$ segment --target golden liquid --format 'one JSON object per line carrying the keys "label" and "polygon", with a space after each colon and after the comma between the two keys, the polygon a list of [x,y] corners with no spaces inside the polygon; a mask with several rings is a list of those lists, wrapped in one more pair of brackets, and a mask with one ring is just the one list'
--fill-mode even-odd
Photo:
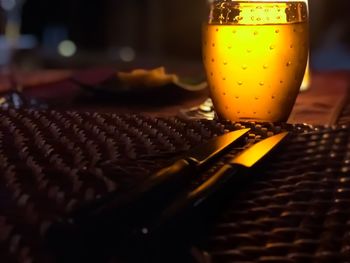
{"label": "golden liquid", "polygon": [[300,88],[304,74],[308,55],[308,35],[307,8],[305,3],[297,2],[262,3],[255,2],[231,2],[223,7],[213,6],[209,24],[205,25],[203,31],[203,58],[209,84],[212,99],[217,113],[222,118],[234,120],[286,121],[291,111]]}

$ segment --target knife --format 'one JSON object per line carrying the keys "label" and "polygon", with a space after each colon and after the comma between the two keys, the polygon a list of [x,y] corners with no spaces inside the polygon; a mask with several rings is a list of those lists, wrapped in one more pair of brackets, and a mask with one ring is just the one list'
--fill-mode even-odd
{"label": "knife", "polygon": [[162,210],[159,210],[151,216],[139,217],[136,223],[129,228],[124,235],[120,237],[123,241],[118,252],[118,256],[127,261],[140,263],[145,262],[182,262],[194,242],[200,242],[210,228],[212,217],[220,212],[227,196],[245,183],[252,168],[270,154],[287,137],[288,133],[286,132],[265,139],[253,145],[248,145],[246,149],[228,162],[203,183],[194,189],[189,187],[184,189],[168,202],[166,207]]}
{"label": "knife", "polygon": [[283,132],[263,140],[251,146],[229,161],[209,178],[209,179],[195,189],[188,192],[179,194],[169,206],[164,210],[159,218],[149,226],[141,226],[137,231],[139,234],[152,235],[156,232],[165,232],[163,227],[169,224],[169,222],[177,221],[177,218],[182,217],[187,214],[191,214],[195,209],[207,201],[226,186],[232,185],[232,183],[241,181],[242,170],[246,170],[251,168],[266,156],[284,140],[288,134],[288,132]]}
{"label": "knife", "polygon": [[[192,178],[212,160],[220,155],[234,143],[241,139],[251,130],[248,128],[231,132],[215,137],[207,142],[196,147],[188,152],[180,159],[168,166],[158,171],[144,182],[129,190],[124,192],[114,192],[104,197],[78,209],[71,214],[66,218],[59,220],[50,227],[46,233],[46,239],[51,247],[61,246],[69,241],[71,235],[70,231],[74,232],[76,236],[84,232],[89,232],[95,228],[114,223],[127,224],[131,223],[130,221],[137,220],[139,215],[159,212],[160,207],[164,207],[169,200]],[[70,239],[73,243],[74,238]]]}
{"label": "knife", "polygon": [[134,204],[138,202],[138,200],[143,199],[143,203],[146,203],[146,194],[153,197],[150,199],[159,198],[163,198],[171,192],[177,192],[179,187],[193,176],[213,159],[217,157],[225,151],[230,146],[241,138],[251,130],[247,128],[229,132],[223,135],[217,136],[207,142],[200,145],[192,149],[186,153],[178,160],[166,167],[160,170],[154,174],[144,182],[139,184],[135,188],[118,194],[112,193],[101,199],[99,199],[85,207],[81,207],[75,211],[72,217],[76,221],[85,220],[86,216],[100,215],[105,210],[111,210],[120,209],[125,206]]}

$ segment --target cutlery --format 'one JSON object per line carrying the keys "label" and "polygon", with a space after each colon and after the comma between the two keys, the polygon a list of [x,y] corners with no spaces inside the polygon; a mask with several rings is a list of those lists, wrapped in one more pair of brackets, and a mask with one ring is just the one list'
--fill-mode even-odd
{"label": "cutlery", "polygon": [[196,188],[185,193],[181,193],[175,198],[173,200],[161,214],[155,222],[153,222],[151,226],[142,226],[138,229],[140,234],[151,235],[156,232],[164,231],[164,227],[170,222],[174,222],[178,218],[192,213],[198,207],[213,197],[217,193],[226,188],[229,192],[229,187],[234,183],[239,184],[240,180],[245,179],[241,176],[246,176],[245,171],[251,168],[265,157],[283,141],[287,136],[289,132],[283,132],[263,140],[251,146],[230,160],[205,182]]}
{"label": "cutlery", "polygon": [[239,154],[230,160],[222,167],[203,183],[194,188],[188,188],[177,194],[162,211],[159,211],[151,217],[140,218],[134,228],[125,235],[122,247],[118,253],[119,257],[124,258],[131,262],[180,262],[187,257],[191,246],[205,237],[208,230],[214,217],[219,214],[225,202],[230,199],[231,194],[244,186],[249,176],[254,172],[251,168],[270,154],[286,137],[289,134],[286,132],[270,137],[248,147]]}
{"label": "cutlery", "polygon": [[[154,215],[165,206],[168,201],[192,178],[197,175],[203,169],[215,158],[221,155],[234,143],[243,138],[250,130],[249,128],[231,132],[215,137],[207,142],[196,147],[185,154],[178,160],[157,172],[143,182],[128,191],[111,193],[105,197],[80,208],[75,211],[66,218],[57,220],[46,232],[46,237],[49,247],[53,248],[64,249],[64,248],[76,250],[76,247],[82,245],[84,241],[82,237],[88,235],[89,237],[98,236],[105,231],[108,231],[109,226],[118,224],[128,226],[138,221],[140,216]],[[127,227],[121,231],[127,231]]]}
{"label": "cutlery", "polygon": [[159,197],[164,197],[170,193],[168,192],[176,192],[180,186],[196,174],[199,170],[204,168],[212,160],[221,154],[234,143],[235,143],[251,130],[248,128],[230,132],[223,135],[217,136],[205,143],[201,144],[185,153],[182,157],[166,167],[160,170],[154,174],[144,182],[137,185],[134,189],[130,189],[124,192],[118,193],[111,193],[105,197],[78,209],[74,212],[71,220],[79,221],[80,219],[85,220],[86,216],[100,215],[105,211],[120,209],[125,206],[131,205],[137,203],[137,200],[143,199],[141,203],[145,203],[146,196],[151,196],[148,198],[153,199]]}

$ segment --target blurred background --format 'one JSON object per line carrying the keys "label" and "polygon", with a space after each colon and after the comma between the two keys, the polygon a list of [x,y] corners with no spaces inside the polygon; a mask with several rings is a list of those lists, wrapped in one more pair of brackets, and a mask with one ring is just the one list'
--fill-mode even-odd
{"label": "blurred background", "polygon": [[[16,23],[22,21],[20,29],[21,35],[15,60],[23,67],[29,68],[44,67],[88,67],[92,65],[130,64],[136,61],[153,61],[160,64],[166,59],[193,61],[201,62],[201,26],[205,5],[205,0],[177,0],[173,1],[155,0],[28,0],[0,0],[2,8],[0,16],[0,29],[3,34],[6,30],[8,35],[16,34]],[[309,0],[310,6],[311,41],[311,67],[316,70],[350,69],[350,61],[350,0]],[[0,63],[6,61],[4,39],[0,38]],[[22,9],[15,7],[15,2],[23,2]],[[5,21],[12,21],[14,25],[6,25]]]}

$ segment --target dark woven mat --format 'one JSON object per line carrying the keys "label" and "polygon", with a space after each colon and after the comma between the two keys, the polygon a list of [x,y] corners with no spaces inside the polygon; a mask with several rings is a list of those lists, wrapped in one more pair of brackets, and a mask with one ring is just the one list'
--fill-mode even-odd
{"label": "dark woven mat", "polygon": [[283,154],[277,155],[259,171],[257,179],[235,197],[221,214],[202,248],[201,262],[350,262],[350,136],[350,129],[346,126],[335,128],[322,128],[308,135],[304,134],[298,134],[291,139],[283,150]]}
{"label": "dark woven mat", "polygon": [[[138,115],[126,115],[26,110],[0,112],[0,248],[1,262],[48,262],[51,258],[43,248],[43,234],[53,221],[71,211],[79,205],[92,200],[109,192],[121,190],[141,182],[149,175],[192,147],[226,131],[247,127],[252,128],[247,140],[257,141],[284,130],[293,131],[295,135],[287,150],[276,161],[261,172],[264,180],[257,180],[230,204],[208,238],[200,242],[197,259],[204,260],[211,258],[215,262],[259,261],[266,262],[286,262],[313,259],[350,259],[347,255],[349,246],[347,232],[350,193],[348,171],[350,154],[347,127],[315,127],[300,125],[261,123],[233,123],[221,121],[187,120],[176,118],[154,118]],[[113,166],[107,163],[112,160]]]}

